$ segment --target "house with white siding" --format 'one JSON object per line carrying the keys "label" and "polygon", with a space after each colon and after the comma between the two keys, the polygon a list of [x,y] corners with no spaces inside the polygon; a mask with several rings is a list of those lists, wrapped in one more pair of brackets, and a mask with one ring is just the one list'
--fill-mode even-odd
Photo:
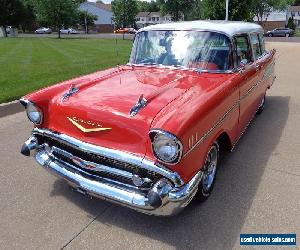
{"label": "house with white siding", "polygon": [[300,6],[289,6],[287,12],[287,21],[291,16],[294,20],[294,24],[295,23],[297,28],[300,29]]}
{"label": "house with white siding", "polygon": [[89,13],[97,16],[97,20],[95,22],[95,28],[97,32],[107,33],[108,32],[113,32],[114,28],[114,24],[112,20],[113,15],[111,7],[111,4],[96,3],[92,2],[87,2],[87,1],[80,4],[79,9],[82,11],[86,11]]}
{"label": "house with white siding", "polygon": [[[147,26],[156,24],[172,22],[172,18],[170,14],[163,15],[159,12],[139,12],[136,18],[136,23],[138,28],[142,28]],[[183,21],[183,18],[182,19]]]}

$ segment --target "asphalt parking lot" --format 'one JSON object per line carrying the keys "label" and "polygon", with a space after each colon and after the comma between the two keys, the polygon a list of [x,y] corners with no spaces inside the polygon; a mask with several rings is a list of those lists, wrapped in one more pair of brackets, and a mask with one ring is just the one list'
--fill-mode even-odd
{"label": "asphalt parking lot", "polygon": [[[299,246],[300,224],[300,70],[299,62],[300,54],[300,43],[267,43],[268,48],[274,47],[278,50],[276,68],[277,79],[273,87],[268,93],[267,106],[263,113],[255,118],[233,152],[227,157],[219,171],[214,193],[208,201],[200,205],[192,204],[182,213],[175,217],[165,218],[149,216],[100,200],[92,199],[71,191],[66,183],[50,175],[36,164],[32,158],[26,158],[19,154],[20,147],[29,135],[31,127],[24,112],[0,118],[0,232],[0,248],[5,249],[172,249],[239,249],[239,233],[297,233]],[[263,249],[280,249],[277,246]]]}

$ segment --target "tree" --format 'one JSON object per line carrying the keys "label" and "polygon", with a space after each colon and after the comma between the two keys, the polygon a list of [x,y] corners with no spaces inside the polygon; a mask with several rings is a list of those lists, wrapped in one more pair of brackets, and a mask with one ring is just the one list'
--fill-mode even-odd
{"label": "tree", "polygon": [[23,20],[20,26],[24,33],[27,30],[33,30],[36,24],[36,15],[34,7],[33,2],[32,0],[22,0],[24,7]]}
{"label": "tree", "polygon": [[147,2],[147,1],[138,0],[137,3],[138,7],[138,11],[141,12],[156,12],[160,11],[160,7],[156,1]]}
{"label": "tree", "polygon": [[152,0],[151,2],[147,2],[148,4],[148,11],[151,12],[158,12],[160,11],[160,7],[158,3],[157,2]]}
{"label": "tree", "polygon": [[293,17],[290,17],[288,20],[287,27],[294,30],[296,29],[296,23],[295,25]]}
{"label": "tree", "polygon": [[136,0],[114,0],[110,3],[112,4],[113,20],[115,24],[116,28],[124,27],[135,26],[135,22],[136,16],[139,10],[138,9],[138,5]]}
{"label": "tree", "polygon": [[79,14],[80,25],[82,25],[85,29],[85,33],[88,33],[89,27],[94,25],[96,20],[97,20],[97,16],[89,13],[86,11],[80,11]]}
{"label": "tree", "polygon": [[5,35],[7,37],[6,27],[9,25],[14,26],[18,26],[24,19],[24,7],[23,3],[19,0],[0,0],[0,27],[3,26]]}
{"label": "tree", "polygon": [[182,14],[184,14],[186,16],[189,11],[190,13],[190,11],[194,4],[195,0],[158,0],[158,2],[161,7],[162,13],[167,14],[165,13],[169,13],[172,17],[173,22],[174,21],[178,21],[182,18]]}
{"label": "tree", "polygon": [[202,5],[203,7],[202,0],[195,0],[192,7],[190,11],[185,14],[185,20],[198,20],[203,18],[203,13],[202,9],[203,11]]}
{"label": "tree", "polygon": [[[251,3],[251,0],[230,0],[229,3],[229,20],[238,21],[252,21],[254,16]],[[220,20],[224,20],[225,18],[226,12],[225,14],[226,8],[226,1],[224,0],[203,0],[202,4],[203,12],[203,18],[207,19]]]}
{"label": "tree", "polygon": [[65,27],[73,25],[77,23],[79,18],[79,12],[78,7],[80,1],[76,0],[36,0],[35,5],[37,13],[37,17],[39,22],[55,27],[58,31],[58,38],[60,38],[60,30],[63,26]]}

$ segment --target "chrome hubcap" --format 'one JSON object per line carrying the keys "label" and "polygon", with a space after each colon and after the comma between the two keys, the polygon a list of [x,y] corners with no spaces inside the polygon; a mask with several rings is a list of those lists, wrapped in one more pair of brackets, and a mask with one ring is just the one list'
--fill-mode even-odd
{"label": "chrome hubcap", "polygon": [[214,181],[215,177],[218,160],[218,148],[215,144],[211,149],[207,157],[203,170],[203,182],[202,180],[203,187],[203,191],[208,191],[211,187]]}
{"label": "chrome hubcap", "polygon": [[265,101],[265,96],[264,96],[261,101],[260,107],[261,109],[264,105]]}

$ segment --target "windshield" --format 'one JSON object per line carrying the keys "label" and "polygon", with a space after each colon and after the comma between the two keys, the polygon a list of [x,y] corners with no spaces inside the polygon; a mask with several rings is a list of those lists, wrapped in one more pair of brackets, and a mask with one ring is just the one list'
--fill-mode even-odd
{"label": "windshield", "polygon": [[190,68],[201,70],[205,70],[222,71],[231,69],[230,54],[230,40],[224,35],[219,33],[203,31],[142,31],[136,35],[129,63],[139,65],[161,65]]}

